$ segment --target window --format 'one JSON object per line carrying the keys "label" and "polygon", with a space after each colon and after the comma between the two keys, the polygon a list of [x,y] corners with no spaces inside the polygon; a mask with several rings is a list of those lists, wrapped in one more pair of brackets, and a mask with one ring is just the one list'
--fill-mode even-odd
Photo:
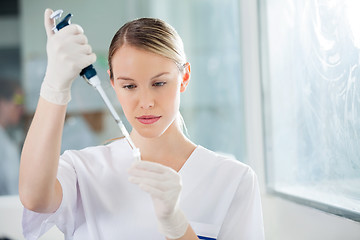
{"label": "window", "polygon": [[337,0],[330,1],[316,0],[261,0],[260,4],[262,52],[263,86],[267,185],[269,190],[298,202],[326,211],[360,221],[360,53],[360,28],[358,27],[360,6],[359,1]]}

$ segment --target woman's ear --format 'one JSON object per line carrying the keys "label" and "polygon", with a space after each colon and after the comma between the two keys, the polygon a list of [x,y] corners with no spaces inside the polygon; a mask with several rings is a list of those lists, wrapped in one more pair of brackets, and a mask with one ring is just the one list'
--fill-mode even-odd
{"label": "woman's ear", "polygon": [[182,80],[180,88],[180,92],[184,92],[185,91],[190,79],[190,72],[191,74],[190,64],[188,61],[185,65],[184,70],[184,72],[182,76]]}
{"label": "woman's ear", "polygon": [[110,69],[108,69],[107,72],[109,76],[112,87],[114,88],[114,82],[112,78],[111,79]]}

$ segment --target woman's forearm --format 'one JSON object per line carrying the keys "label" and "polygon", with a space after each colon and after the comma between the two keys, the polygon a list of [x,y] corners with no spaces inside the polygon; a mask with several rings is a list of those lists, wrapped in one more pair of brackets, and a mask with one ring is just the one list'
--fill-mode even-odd
{"label": "woman's forearm", "polygon": [[20,198],[24,206],[31,210],[39,212],[51,212],[56,210],[61,201],[62,195],[61,188],[56,178],[61,146],[61,140],[66,111],[66,105],[57,105],[49,102],[40,97],[36,111],[25,140],[21,156],[19,187],[19,192]]}

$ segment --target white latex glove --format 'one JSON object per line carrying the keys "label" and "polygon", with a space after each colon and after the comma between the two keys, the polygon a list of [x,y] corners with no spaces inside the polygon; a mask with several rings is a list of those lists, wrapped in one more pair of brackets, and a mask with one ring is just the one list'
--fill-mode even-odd
{"label": "white latex glove", "polygon": [[143,190],[147,192],[151,195],[158,221],[159,231],[168,238],[175,239],[182,237],[185,233],[189,224],[185,216],[179,207],[179,198],[182,187],[181,178],[177,172],[170,168],[160,164],[147,161],[136,161],[128,171],[130,176],[129,181],[138,185]]}
{"label": "white latex glove", "polygon": [[49,18],[53,11],[50,9],[46,9],[44,15],[44,21],[47,37],[47,51],[48,63],[45,77],[41,87],[40,95],[48,101],[56,104],[63,105],[67,104],[71,99],[71,95],[70,91],[72,83],[79,74],[81,70],[96,61],[96,55],[94,54],[82,29],[79,25],[71,24],[65,27],[55,34],[52,29],[54,25],[54,20]]}

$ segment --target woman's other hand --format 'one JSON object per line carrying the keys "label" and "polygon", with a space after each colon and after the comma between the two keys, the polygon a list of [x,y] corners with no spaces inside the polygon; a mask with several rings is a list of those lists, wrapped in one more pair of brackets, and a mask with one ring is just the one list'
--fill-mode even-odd
{"label": "woman's other hand", "polygon": [[131,182],[138,185],[141,189],[149,193],[152,198],[159,225],[160,232],[170,239],[177,239],[181,237],[185,234],[189,224],[185,216],[179,207],[179,198],[182,188],[181,177],[177,172],[170,168],[160,164],[147,161],[136,161],[128,171],[130,175],[129,180]]}

